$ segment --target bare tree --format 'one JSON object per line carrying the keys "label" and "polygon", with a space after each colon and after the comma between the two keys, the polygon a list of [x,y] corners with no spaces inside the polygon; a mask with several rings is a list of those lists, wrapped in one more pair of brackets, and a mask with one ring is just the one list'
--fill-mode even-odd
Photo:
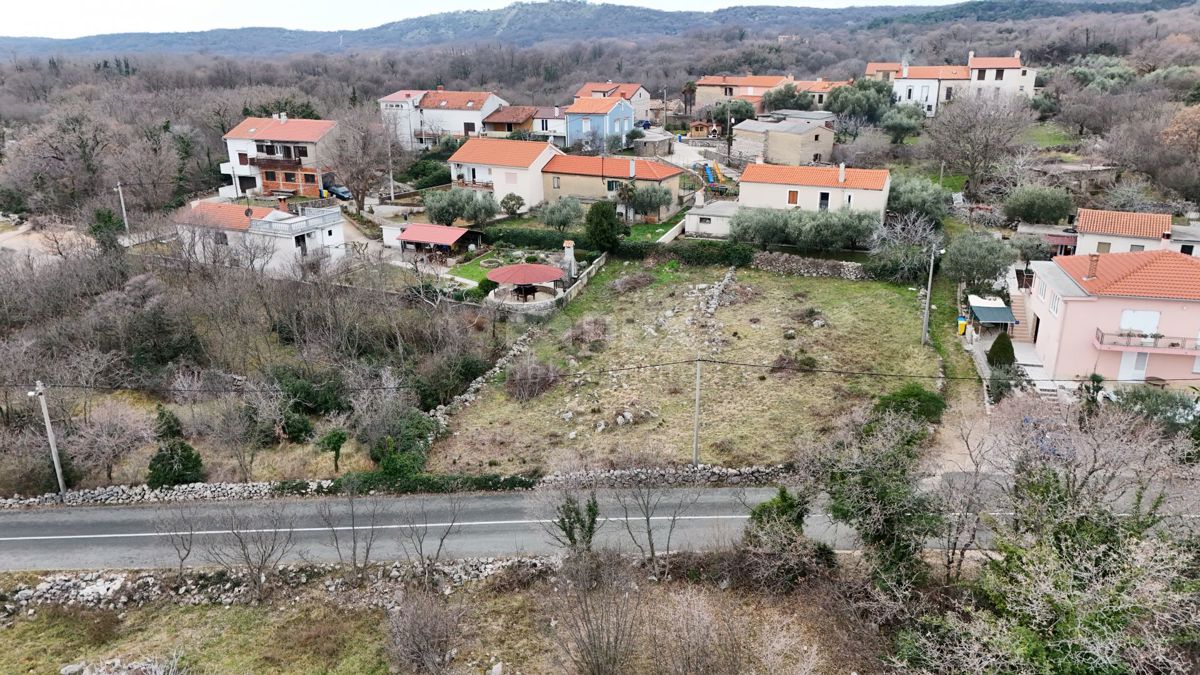
{"label": "bare tree", "polygon": [[449,672],[456,645],[461,641],[460,625],[465,615],[463,607],[426,590],[419,590],[403,594],[397,600],[395,608],[389,612],[387,651],[396,664],[413,672],[434,675]]}
{"label": "bare tree", "polygon": [[178,562],[177,571],[177,579],[182,579],[186,563],[193,553],[195,546],[195,538],[199,521],[199,514],[194,506],[180,501],[163,507],[157,511],[155,520],[156,532],[161,536],[166,538],[172,547]]}
{"label": "bare tree", "polygon": [[950,169],[966,174],[968,193],[978,194],[984,180],[1001,159],[1014,153],[1021,144],[1022,133],[1033,123],[1033,115],[1022,98],[1011,97],[995,100],[966,98],[944,107],[926,130],[933,156],[946,162]]}
{"label": "bare tree", "polygon": [[318,160],[333,171],[340,182],[352,192],[357,212],[362,212],[367,193],[378,186],[381,174],[386,174],[388,156],[389,135],[383,127],[376,110],[368,105],[338,117],[338,123],[331,140],[324,144],[323,156]]}
{"label": "bare tree", "polygon": [[221,567],[232,574],[243,571],[255,599],[261,601],[268,596],[281,562],[294,549],[294,519],[282,504],[258,505],[249,506],[228,506],[217,519],[213,529],[219,531],[205,545],[204,553],[207,562]]}
{"label": "bare tree", "polygon": [[939,496],[943,509],[941,540],[943,573],[946,584],[957,582],[960,578],[967,553],[976,548],[984,510],[987,506],[986,499],[987,478],[983,472],[986,438],[980,439],[966,418],[959,418],[956,431],[967,453],[968,466],[959,467],[959,472],[943,474],[939,488]]}
{"label": "bare tree", "polygon": [[102,469],[110,483],[113,477],[113,467],[131,451],[149,442],[152,437],[150,421],[145,414],[118,400],[106,399],[93,406],[90,417],[68,439],[71,459],[84,468]]}
{"label": "bare tree", "polygon": [[382,501],[373,497],[362,498],[359,481],[348,477],[342,484],[341,497],[337,499],[327,499],[318,504],[318,514],[329,533],[330,540],[329,544],[336,552],[341,563],[349,569],[349,577],[356,583],[364,582],[371,563],[372,550],[379,533],[378,527],[382,516]]}
{"label": "bare tree", "polygon": [[[701,493],[699,489],[672,489],[646,484],[641,484],[631,488],[616,490],[612,494],[622,511],[624,527],[633,544],[650,565],[653,574],[658,574],[660,553],[663,557],[662,575],[669,578],[671,545],[673,535],[680,518],[696,503]],[[666,520],[661,526],[655,526],[657,520]]]}
{"label": "bare tree", "polygon": [[711,598],[698,588],[682,588],[655,600],[644,623],[648,664],[653,675],[690,675],[698,673],[739,673],[754,672],[755,648],[751,626],[724,597]]}
{"label": "bare tree", "polygon": [[464,506],[461,496],[453,492],[442,499],[417,498],[404,509],[399,519],[400,544],[410,562],[415,565],[425,588],[431,588],[435,580],[436,566],[445,551],[447,539],[458,531],[458,523],[461,518]]}
{"label": "bare tree", "polygon": [[630,671],[637,652],[637,634],[641,624],[642,594],[629,576],[625,566],[615,554],[601,553],[573,557],[564,567],[560,576],[561,583],[554,607],[556,623],[554,636],[565,666],[580,675],[619,675]]}

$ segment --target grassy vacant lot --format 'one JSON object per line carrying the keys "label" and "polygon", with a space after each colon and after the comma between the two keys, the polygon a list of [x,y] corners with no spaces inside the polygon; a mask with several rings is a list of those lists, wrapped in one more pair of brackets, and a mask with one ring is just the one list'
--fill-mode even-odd
{"label": "grassy vacant lot", "polygon": [[1025,134],[1026,141],[1040,148],[1048,148],[1072,144],[1078,141],[1079,137],[1053,122],[1043,122],[1032,125]]}
{"label": "grassy vacant lot", "polygon": [[[259,606],[180,606],[160,604],[128,610],[123,619],[111,612],[39,608],[34,617],[20,616],[0,632],[4,673],[57,673],[63,665],[85,661],[96,664],[117,657],[126,662],[150,658],[165,659],[176,653],[191,672],[354,675],[383,675],[392,671],[386,652],[386,618],[382,610],[342,607],[320,592],[305,592],[294,602],[278,599]],[[802,589],[792,596],[765,597],[698,586],[687,586],[745,622],[752,640],[763,640],[782,653],[784,663],[795,663],[815,648],[818,656],[818,673],[878,672],[882,641],[847,617],[851,611],[824,589]],[[452,665],[454,673],[481,673],[497,661],[505,663],[504,672],[534,675],[569,672],[560,661],[550,625],[555,612],[548,599],[551,594],[544,581],[524,590],[502,592],[482,587],[451,597],[467,606],[459,649]],[[683,586],[650,587],[640,606],[652,611],[666,594],[682,592]]]}
{"label": "grassy vacant lot", "polygon": [[[575,302],[545,325],[532,350],[539,358],[558,365],[565,375],[560,383],[543,395],[523,404],[507,395],[502,382],[493,383],[472,406],[456,417],[447,436],[434,445],[430,463],[439,470],[512,472],[617,465],[632,458],[679,463],[692,458],[694,364],[633,369],[629,367],[693,359],[696,355],[744,364],[771,364],[778,359],[819,368],[932,376],[939,371],[935,351],[920,345],[920,314],[915,291],[883,283],[790,277],[739,269],[737,286],[710,322],[698,314],[699,285],[719,282],[725,269],[663,266],[651,269],[652,285],[621,295],[608,288],[615,278],[644,271],[636,264],[610,263]],[[797,440],[814,439],[833,428],[841,414],[903,384],[904,378],[773,371],[753,365],[702,365],[701,462],[740,465],[783,460],[790,456]],[[607,339],[592,346],[565,343],[562,335],[578,321],[599,318],[607,323]],[[616,424],[622,413],[632,413],[632,424]],[[816,318],[827,323],[814,328]]]}

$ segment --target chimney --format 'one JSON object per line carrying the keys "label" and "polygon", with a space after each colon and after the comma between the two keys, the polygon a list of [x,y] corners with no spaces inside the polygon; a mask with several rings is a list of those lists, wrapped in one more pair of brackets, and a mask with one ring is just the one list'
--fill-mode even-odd
{"label": "chimney", "polygon": [[1100,257],[1100,253],[1091,253],[1089,256],[1089,260],[1088,271],[1083,280],[1087,281],[1096,278]]}
{"label": "chimney", "polygon": [[758,164],[762,164],[764,163],[764,159],[763,155],[760,154],[755,157],[755,163]]}
{"label": "chimney", "polygon": [[974,58],[975,54],[974,50],[970,50],[968,53],[968,63]]}
{"label": "chimney", "polygon": [[577,275],[577,264],[574,255],[574,240],[564,240],[563,245],[564,252],[563,257],[563,265],[569,278],[575,278]]}
{"label": "chimney", "polygon": [[636,176],[636,163],[634,159],[629,159],[629,178],[634,179]]}
{"label": "chimney", "polygon": [[907,79],[908,77],[909,65],[907,60],[901,61],[901,79]]}
{"label": "chimney", "polygon": [[444,91],[444,85],[437,85],[436,90],[439,91]]}
{"label": "chimney", "polygon": [[277,120],[280,118],[280,114],[279,112],[271,114],[272,118]]}
{"label": "chimney", "polygon": [[286,111],[285,113],[281,111],[277,116],[280,121],[281,124],[286,123],[288,119]]}
{"label": "chimney", "polygon": [[561,115],[559,106],[554,106],[554,117],[557,118]]}
{"label": "chimney", "polygon": [[840,163],[838,170],[838,180],[839,184],[845,183],[846,179],[846,167],[845,163]]}
{"label": "chimney", "polygon": [[1018,48],[1017,50],[1014,50],[1014,57],[1018,59],[1019,60],[1021,56],[1021,52]]}
{"label": "chimney", "polygon": [[704,205],[704,189],[699,189],[694,194],[694,203],[693,208],[698,208]]}
{"label": "chimney", "polygon": [[289,213],[288,204],[288,196],[278,196],[276,209],[282,212]]}
{"label": "chimney", "polygon": [[1161,233],[1160,244],[1160,249],[1167,250],[1171,250],[1172,238],[1173,234],[1171,229],[1168,228]]}

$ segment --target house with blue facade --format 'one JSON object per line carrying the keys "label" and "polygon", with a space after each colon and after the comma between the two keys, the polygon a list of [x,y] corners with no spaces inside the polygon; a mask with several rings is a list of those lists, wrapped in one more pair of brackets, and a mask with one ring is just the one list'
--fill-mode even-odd
{"label": "house with blue facade", "polygon": [[573,104],[564,110],[567,124],[567,145],[571,146],[580,143],[595,150],[613,135],[624,137],[633,127],[634,115],[634,106],[627,100],[620,97],[587,97],[576,99]]}

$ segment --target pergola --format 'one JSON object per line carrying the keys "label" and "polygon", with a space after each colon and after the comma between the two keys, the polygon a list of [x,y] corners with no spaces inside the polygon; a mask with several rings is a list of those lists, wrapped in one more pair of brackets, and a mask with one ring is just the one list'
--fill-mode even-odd
{"label": "pergola", "polygon": [[501,285],[510,285],[514,287],[514,294],[518,296],[524,301],[531,295],[536,295],[536,285],[541,284],[551,284],[559,281],[565,276],[562,269],[550,265],[530,263],[520,263],[497,268],[487,273],[487,279]]}

